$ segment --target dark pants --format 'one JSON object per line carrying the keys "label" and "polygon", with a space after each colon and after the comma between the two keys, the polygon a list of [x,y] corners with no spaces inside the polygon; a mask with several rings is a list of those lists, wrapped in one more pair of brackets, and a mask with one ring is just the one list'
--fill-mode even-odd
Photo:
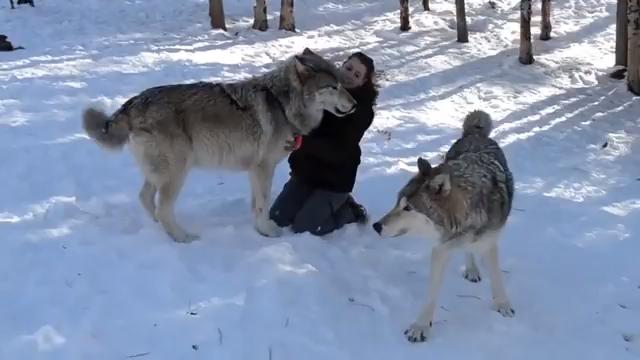
{"label": "dark pants", "polygon": [[356,218],[348,200],[351,194],[326,191],[309,186],[298,179],[291,177],[289,181],[285,184],[282,191],[275,200],[270,210],[270,218],[280,227],[290,226],[295,233],[309,232],[318,236],[327,234],[347,224],[356,222]]}

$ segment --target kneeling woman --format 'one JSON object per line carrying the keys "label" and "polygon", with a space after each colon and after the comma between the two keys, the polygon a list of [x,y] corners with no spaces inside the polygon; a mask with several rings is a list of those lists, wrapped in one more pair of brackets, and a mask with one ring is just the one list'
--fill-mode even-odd
{"label": "kneeling woman", "polygon": [[308,135],[303,137],[301,147],[290,154],[288,161],[291,169],[290,178],[275,201],[270,211],[270,218],[281,227],[290,226],[295,233],[309,232],[315,235],[324,235],[350,223],[366,223],[368,219],[366,210],[354,200],[350,194],[354,186],[361,155],[360,142],[365,132],[372,123],[374,116],[374,107],[378,93],[373,78],[375,69],[373,60],[361,52],[351,54],[341,67],[342,85],[350,92],[357,102],[356,110],[345,117],[338,117],[325,111],[321,124]]}

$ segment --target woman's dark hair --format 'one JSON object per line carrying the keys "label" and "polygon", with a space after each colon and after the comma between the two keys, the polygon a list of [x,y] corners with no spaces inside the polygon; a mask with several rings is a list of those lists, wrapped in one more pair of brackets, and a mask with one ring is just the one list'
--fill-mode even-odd
{"label": "woman's dark hair", "polygon": [[365,80],[362,86],[356,89],[350,90],[351,94],[355,97],[358,102],[366,102],[375,106],[378,94],[378,86],[374,79],[375,67],[373,59],[361,52],[352,53],[345,62],[353,58],[355,58],[361,62],[366,68]]}

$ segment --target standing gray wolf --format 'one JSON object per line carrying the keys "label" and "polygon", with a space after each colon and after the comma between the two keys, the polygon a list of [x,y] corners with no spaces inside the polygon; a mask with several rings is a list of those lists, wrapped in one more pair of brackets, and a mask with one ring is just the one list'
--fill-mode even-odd
{"label": "standing gray wolf", "polygon": [[[241,81],[226,83],[213,83],[203,82],[155,87],[148,89],[126,101],[116,112],[109,116],[98,110],[90,108],[83,113],[83,127],[89,136],[106,149],[120,149],[128,142],[135,159],[145,178],[139,197],[143,206],[153,219],[160,222],[166,231],[177,242],[189,242],[199,237],[186,231],[175,220],[174,205],[185,178],[192,167],[220,168],[249,172],[252,195],[251,205],[257,231],[266,236],[278,236],[281,230],[268,217],[269,199],[275,167],[287,154],[286,144],[295,135],[305,135],[319,125],[324,109],[341,117],[355,110],[356,101],[340,84],[337,67],[307,48],[300,54],[290,57],[270,72]],[[156,192],[158,196],[156,209]]]}
{"label": "standing gray wolf", "polygon": [[498,312],[506,317],[512,317],[515,313],[511,306],[504,287],[498,257],[498,239],[511,211],[514,189],[513,178],[501,149],[495,141],[489,138],[493,122],[489,115],[482,111],[473,111],[465,117],[462,137],[454,143],[448,152],[443,163],[433,168],[426,159],[419,158],[417,162],[419,171],[399,192],[395,207],[372,226],[382,237],[394,237],[409,233],[425,236],[435,241],[431,254],[430,275],[427,301],[416,321],[404,332],[410,342],[426,341],[431,327],[437,299],[443,280],[444,270],[451,251],[455,249],[466,250],[466,265],[464,277],[470,281],[477,282],[481,280],[479,271],[474,260],[474,254],[481,255],[488,268],[493,299]]}

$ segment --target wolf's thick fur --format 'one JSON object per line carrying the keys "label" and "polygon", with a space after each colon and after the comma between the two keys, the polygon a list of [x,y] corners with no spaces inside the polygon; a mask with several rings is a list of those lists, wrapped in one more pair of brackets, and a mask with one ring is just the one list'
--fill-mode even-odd
{"label": "wolf's thick fur", "polygon": [[[340,84],[336,67],[307,48],[302,54],[296,55],[283,62],[275,69],[263,75],[232,83],[213,83],[203,82],[150,88],[128,100],[111,117],[96,109],[86,109],[83,118],[83,125],[87,134],[106,149],[121,149],[127,142],[146,179],[139,194],[142,204],[152,217],[161,223],[169,235],[176,241],[187,242],[198,237],[188,233],[176,222],[173,207],[190,167],[222,168],[249,172],[252,192],[252,210],[255,217],[257,230],[264,235],[277,236],[280,229],[267,217],[274,168],[286,156],[285,143],[295,134],[306,134],[319,125],[324,110],[343,116],[355,109],[355,100]],[[156,209],[156,192],[159,196]]]}
{"label": "wolf's thick fur", "polygon": [[490,116],[485,111],[476,110],[469,113],[465,118],[463,122],[463,131],[462,136],[463,138],[470,135],[478,135],[484,137],[489,137],[492,130],[492,120]]}
{"label": "wolf's thick fur", "polygon": [[488,268],[493,298],[498,312],[507,318],[514,315],[504,287],[498,259],[498,238],[510,214],[513,198],[513,179],[505,157],[499,145],[489,137],[492,124],[490,116],[482,111],[475,111],[466,116],[462,137],[454,143],[448,152],[444,163],[434,167],[425,159],[418,158],[418,173],[400,190],[395,207],[372,227],[382,236],[396,237],[406,233],[425,235],[436,242],[432,250],[428,300],[418,318],[405,333],[411,342],[424,341],[428,336],[432,323],[438,295],[443,279],[444,271],[450,252],[456,248],[467,251],[464,277],[473,282],[480,282],[480,274],[474,259],[474,253],[482,255]]}

